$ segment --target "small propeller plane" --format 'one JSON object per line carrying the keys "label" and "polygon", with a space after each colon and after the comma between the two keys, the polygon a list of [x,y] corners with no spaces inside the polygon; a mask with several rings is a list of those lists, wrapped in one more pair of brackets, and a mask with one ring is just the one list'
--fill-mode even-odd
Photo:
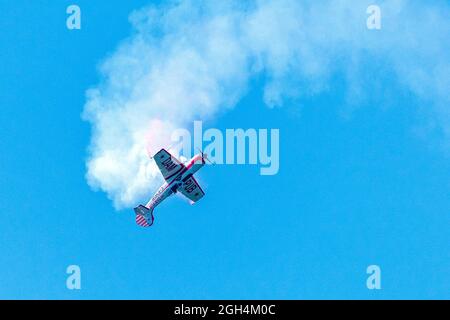
{"label": "small propeller plane", "polygon": [[136,215],[135,219],[137,224],[143,227],[149,227],[153,224],[154,220],[153,212],[156,206],[173,194],[179,192],[189,199],[192,204],[201,199],[205,194],[193,176],[199,169],[205,165],[206,161],[210,162],[205,154],[201,151],[185,164],[181,162],[164,149],[162,149],[153,156],[153,157],[166,182],[162,185],[146,205],[140,205],[133,209]]}

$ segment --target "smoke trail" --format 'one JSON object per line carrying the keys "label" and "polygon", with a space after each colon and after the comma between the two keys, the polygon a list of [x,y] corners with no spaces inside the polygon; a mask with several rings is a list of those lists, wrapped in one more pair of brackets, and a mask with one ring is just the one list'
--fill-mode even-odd
{"label": "smoke trail", "polygon": [[361,69],[363,60],[368,56],[382,63],[396,79],[397,83],[431,105],[441,129],[450,136],[450,113],[447,108],[450,97],[450,21],[449,6],[443,2],[432,4],[398,0],[377,1],[382,10],[383,28],[374,35],[366,27],[368,1],[317,1],[271,0],[249,2],[225,1],[219,5],[213,2],[194,1],[172,2],[166,5],[146,7],[131,14],[130,19],[134,31],[100,67],[101,81],[98,86],[87,91],[87,100],[83,116],[92,124],[93,132],[87,168],[87,180],[92,187],[107,192],[117,208],[131,206],[144,197],[161,182],[156,167],[149,161],[148,154],[169,143],[170,132],[177,127],[183,127],[197,119],[206,120],[216,116],[218,112],[233,108],[245,94],[251,78],[261,74],[265,74],[264,101],[269,106],[280,106],[290,97],[319,94],[330,87],[333,75],[342,74],[347,80],[349,102],[357,95],[369,94],[365,88],[367,75]]}

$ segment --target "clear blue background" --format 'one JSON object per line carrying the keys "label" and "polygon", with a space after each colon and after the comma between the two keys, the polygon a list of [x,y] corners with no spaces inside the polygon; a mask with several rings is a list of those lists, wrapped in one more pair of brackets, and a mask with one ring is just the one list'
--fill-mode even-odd
{"label": "clear blue background", "polygon": [[[340,78],[333,79],[335,87],[322,95],[276,109],[263,107],[261,79],[255,79],[250,91],[237,108],[207,125],[222,128],[281,128],[280,173],[275,176],[260,176],[257,166],[216,166],[203,169],[198,178],[205,186],[207,196],[194,207],[176,197],[159,206],[154,228],[147,230],[136,227],[132,210],[115,211],[104,193],[91,191],[84,178],[90,127],[80,116],[85,100],[84,91],[98,82],[96,65],[130,33],[128,14],[148,2],[140,1],[76,1],[82,8],[82,31],[69,31],[65,26],[67,1],[12,1],[0,0],[0,298],[63,299],[120,298],[147,299],[216,299],[227,298],[272,299],[351,298],[373,299],[388,298],[450,298],[450,253],[449,249],[450,169],[449,157],[430,138],[420,139],[414,132],[418,117],[413,111],[418,101],[391,83],[386,83],[396,94],[391,106],[380,106],[376,93],[348,117],[342,117],[345,101]],[[366,285],[366,267],[372,264],[380,265],[382,272],[382,290],[367,290]],[[80,265],[82,274],[82,289],[71,291],[66,288],[66,267],[72,264]]]}

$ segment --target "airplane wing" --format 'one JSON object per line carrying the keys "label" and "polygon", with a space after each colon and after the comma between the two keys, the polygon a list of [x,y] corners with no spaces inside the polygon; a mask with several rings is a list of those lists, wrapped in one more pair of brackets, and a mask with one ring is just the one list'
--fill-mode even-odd
{"label": "airplane wing", "polygon": [[196,202],[202,198],[205,194],[193,176],[191,176],[185,181],[184,181],[182,185],[178,190],[180,192],[190,200],[192,204]]}
{"label": "airplane wing", "polygon": [[185,167],[179,160],[172,156],[169,152],[164,149],[161,149],[153,158],[155,161],[163,176],[165,180],[167,180],[174,176],[178,173],[182,171]]}

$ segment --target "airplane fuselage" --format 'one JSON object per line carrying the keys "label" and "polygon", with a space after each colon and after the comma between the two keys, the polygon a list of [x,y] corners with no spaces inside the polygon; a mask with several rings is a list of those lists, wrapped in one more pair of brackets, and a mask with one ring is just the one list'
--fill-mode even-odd
{"label": "airplane fuselage", "polygon": [[193,157],[184,167],[182,167],[176,172],[166,179],[166,181],[158,190],[146,205],[148,209],[152,210],[163,201],[171,195],[176,193],[178,188],[182,185],[182,183],[188,179],[202,167],[205,163],[205,162],[201,154],[198,154]]}

